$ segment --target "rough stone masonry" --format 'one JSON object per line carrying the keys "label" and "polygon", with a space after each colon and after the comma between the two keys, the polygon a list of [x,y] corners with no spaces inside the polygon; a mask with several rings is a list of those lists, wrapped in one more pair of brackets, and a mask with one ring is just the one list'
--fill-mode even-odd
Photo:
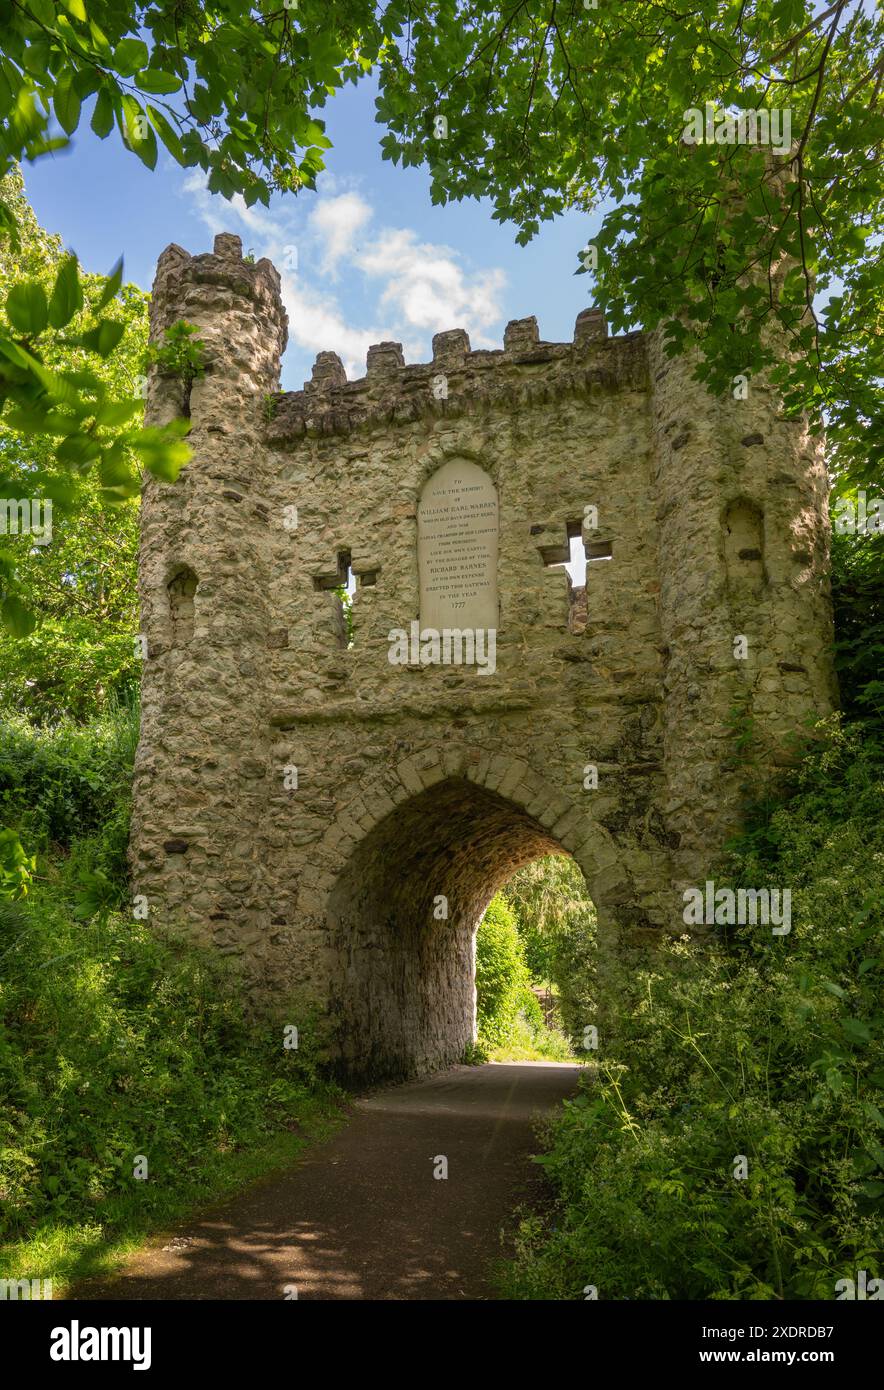
{"label": "rough stone masonry", "polygon": [[[735,718],[753,720],[760,780],[791,758],[794,731],[833,706],[826,480],[820,446],[802,423],[779,418],[775,398],[753,379],[746,399],[712,398],[692,380],[689,361],[666,361],[655,334],[611,338],[598,311],[579,313],[573,343],[543,343],[533,317],[508,324],[502,351],[473,351],[461,329],[436,335],[431,364],[406,365],[395,342],[369,348],[366,377],[349,382],[335,353],[320,353],[304,391],[278,393],[280,358],[288,336],[278,273],[269,261],[244,262],[238,237],[219,234],[212,254],[192,256],[173,244],[160,256],[151,311],[153,340],[179,318],[197,326],[210,362],[187,398],[178,378],[151,373],[147,419],[158,424],[189,410],[194,458],[174,486],[147,480],[142,507],[140,591],[146,652],[131,851],[136,892],[146,896],[152,921],[179,927],[241,960],[251,989],[288,1010],[317,1008],[336,1062],[352,1076],[402,1076],[457,1061],[474,1032],[475,928],[493,892],[518,868],[541,854],[568,852],[584,870],[606,949],[682,931],[682,889],[703,880],[736,822],[745,770],[735,766]],[[417,517],[425,487],[450,462],[474,469],[489,513],[497,496],[496,667],[390,662],[390,632],[421,620]],[[573,586],[560,564],[581,533],[588,555],[586,588]],[[355,575],[352,643],[334,588]]]}

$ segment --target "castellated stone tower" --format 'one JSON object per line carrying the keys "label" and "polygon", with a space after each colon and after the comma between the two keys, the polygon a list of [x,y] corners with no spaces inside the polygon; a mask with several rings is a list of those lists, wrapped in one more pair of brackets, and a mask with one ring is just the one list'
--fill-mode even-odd
{"label": "castellated stone tower", "polygon": [[[832,707],[825,472],[819,449],[801,424],[779,419],[774,397],[753,381],[746,399],[713,400],[691,379],[689,362],[666,362],[653,334],[610,339],[597,311],[579,314],[573,344],[542,343],[533,317],[508,324],[502,351],[473,351],[463,330],[437,334],[432,364],[405,365],[398,343],[370,348],[365,378],[349,382],[335,353],[320,353],[304,391],[277,392],[287,322],[273,265],[244,263],[238,237],[220,235],[210,256],[169,247],[159,261],[152,308],[153,339],[180,318],[197,326],[210,363],[185,400],[180,381],[154,373],[148,389],[150,422],[190,411],[194,459],[174,486],[148,480],[143,499],[140,586],[146,652],[132,847],[135,891],[146,896],[151,916],[241,958],[250,988],[294,1023],[319,1016],[331,1055],[350,1076],[401,1076],[456,1061],[474,1032],[474,930],[491,895],[516,869],[543,853],[569,852],[585,872],[607,950],[684,931],[682,888],[704,880],[738,818],[741,771],[734,768],[734,712],[753,721],[760,781],[789,758],[793,732]],[[571,539],[584,540],[587,583],[573,585],[562,568]],[[427,614],[450,615],[453,646],[433,651]],[[335,589],[355,575],[352,641]]]}

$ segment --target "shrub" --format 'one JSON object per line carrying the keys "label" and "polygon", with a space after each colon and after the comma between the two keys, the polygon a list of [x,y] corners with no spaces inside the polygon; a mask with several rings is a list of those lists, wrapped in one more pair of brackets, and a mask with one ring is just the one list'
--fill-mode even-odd
{"label": "shrub", "polygon": [[884,554],[884,536],[877,533],[869,535],[839,535],[836,529],[832,536],[832,591],[836,631],[835,658],[843,708],[849,717],[884,719]]}
{"label": "shrub", "polygon": [[[317,1088],[316,1060],[304,1008],[290,1010],[302,1025],[298,1050],[284,1050],[280,1023],[246,1015],[233,967],[208,950],[161,939],[155,930],[112,913],[86,925],[65,911],[59,893],[44,891],[22,904],[0,904],[0,1237],[9,1242],[50,1225],[116,1228],[137,1212],[141,1222],[166,1209],[171,1196],[211,1187],[211,1163],[226,1154],[255,1145],[284,1126]],[[133,1183],[133,1160],[137,1154],[148,1155],[150,1182]]]}
{"label": "shrub", "polygon": [[572,1299],[594,1284],[601,1298],[707,1299],[834,1298],[837,1279],[882,1274],[880,1200],[884,1190],[884,1115],[880,1106],[884,1075],[884,892],[884,831],[880,811],[884,774],[881,746],[868,731],[842,730],[833,722],[824,745],[804,762],[787,803],[763,814],[735,847],[728,866],[733,885],[792,887],[792,932],[778,939],[760,927],[735,929],[727,939],[673,942],[652,962],[623,976],[600,1047],[597,1073],[549,1132],[549,1151],[540,1157],[556,1194],[552,1213],[529,1217],[521,1228],[518,1254],[503,1280],[510,1297]]}
{"label": "shrub", "polygon": [[184,320],[179,320],[165,330],[162,342],[149,344],[144,355],[144,365],[146,369],[155,365],[165,374],[179,378],[188,389],[195,379],[204,375],[206,368],[206,349],[196,327]]}
{"label": "shrub", "polygon": [[[171,939],[113,910],[127,895],[126,862],[132,760],[137,736],[137,712],[116,708],[83,727],[66,721],[51,729],[35,729],[16,718],[0,726],[0,808],[12,826],[0,852],[0,1237],[7,1243],[0,1272],[67,1278],[106,1258],[115,1238],[129,1238],[182,1215],[186,1210],[290,1155],[298,1141],[289,1131],[329,1114],[336,1091],[319,1081],[320,1025],[303,999],[277,1003],[299,1027],[299,1048],[284,1049],[281,1015],[259,1017],[245,1011],[241,983],[232,964],[214,951]],[[141,1153],[149,1158],[149,1182],[133,1180],[133,1159]],[[19,838],[38,851],[36,875],[23,861]],[[24,872],[29,895],[22,903],[7,900],[21,892]]]}
{"label": "shrub", "polygon": [[16,829],[28,852],[46,853],[52,845],[69,848],[74,841],[97,835],[99,843],[92,845],[109,870],[124,876],[132,765],[138,737],[138,710],[130,706],[115,704],[85,726],[66,719],[48,728],[36,728],[22,716],[8,716],[0,722],[0,824]]}

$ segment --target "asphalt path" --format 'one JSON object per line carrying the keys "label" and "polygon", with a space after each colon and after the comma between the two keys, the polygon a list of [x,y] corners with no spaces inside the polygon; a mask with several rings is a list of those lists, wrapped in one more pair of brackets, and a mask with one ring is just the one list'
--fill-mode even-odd
{"label": "asphalt path", "polygon": [[420,1081],[382,1089],[355,1099],[350,1119],[328,1141],[312,1146],[292,1168],[247,1190],[174,1234],[146,1246],[131,1257],[118,1276],[78,1286],[69,1296],[75,1299],[109,1298],[124,1300],[281,1299],[420,1300],[493,1299],[492,1265],[506,1250],[505,1235],[517,1206],[536,1191],[538,1169],[529,1159],[538,1149],[536,1122],[577,1089],[579,1066],[542,1062],[460,1066]]}

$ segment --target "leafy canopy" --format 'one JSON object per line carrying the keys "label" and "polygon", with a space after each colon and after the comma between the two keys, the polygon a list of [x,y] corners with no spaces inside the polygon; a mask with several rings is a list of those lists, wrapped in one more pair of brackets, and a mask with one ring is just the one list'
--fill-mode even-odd
{"label": "leafy canopy", "polygon": [[[25,0],[7,6],[0,86],[7,156],[31,158],[69,140],[89,102],[92,128],[104,139],[114,131],[152,169],[160,142],[185,167],[201,166],[213,191],[267,204],[271,192],[315,187],[330,142],[318,113],[340,88],[377,68],[383,154],[398,162],[428,166],[434,201],[488,196],[498,219],[513,222],[522,243],[565,208],[592,209],[612,199],[597,242],[596,297],[615,326],[668,324],[675,351],[702,344],[710,386],[723,391],[736,373],[772,369],[791,406],[826,413],[846,471],[871,447],[881,464],[881,187],[883,19],[866,0],[843,0],[825,7],[800,0],[697,0],[686,12],[661,0],[503,0],[390,0],[290,0],[243,6],[235,0],[168,0],[139,7],[115,0]],[[772,162],[757,143],[684,144],[686,113],[709,104],[720,112],[776,111],[789,119]],[[776,317],[792,351],[788,361],[765,327]],[[814,287],[829,298],[823,320],[813,310]],[[776,183],[784,166],[789,180],[784,204]],[[789,270],[774,295],[776,268]]]}
{"label": "leafy canopy", "polygon": [[[4,611],[26,616],[20,641],[0,643],[0,705],[20,710],[39,723],[53,722],[67,713],[84,719],[115,697],[125,699],[136,688],[138,664],[133,638],[138,626],[135,577],[138,524],[137,500],[104,490],[107,483],[119,489],[102,466],[70,471],[56,462],[53,438],[43,432],[28,435],[0,424],[0,491],[14,498],[28,498],[37,487],[44,498],[63,496],[66,506],[52,510],[50,544],[34,544],[32,536],[9,534],[0,539]],[[18,250],[0,249],[0,303],[22,279],[33,280],[50,292],[66,256],[60,239],[42,230],[25,198],[19,174],[0,185],[15,210]],[[119,347],[106,358],[96,360],[94,370],[108,399],[136,397],[148,332],[148,295],[128,284],[105,310],[120,331]],[[115,434],[121,444],[121,477],[138,484],[137,455],[122,446],[123,428]],[[59,349],[50,365],[72,366],[87,355],[80,349]],[[84,276],[85,298],[92,300],[101,293],[102,277]]]}
{"label": "leafy canopy", "polygon": [[161,143],[181,165],[205,170],[211,190],[227,197],[240,192],[248,205],[268,202],[271,192],[313,187],[330,141],[312,112],[323,105],[328,94],[369,71],[385,47],[388,28],[366,0],[300,0],[244,5],[238,0],[167,0],[145,5],[109,0],[17,0],[0,4],[4,35],[0,74],[0,113],[7,125],[6,154],[31,159],[68,143],[83,118],[83,104],[89,101],[91,129],[103,140],[115,132],[148,168],[155,169]]}
{"label": "leafy canopy", "polygon": [[[850,0],[823,7],[796,0],[702,0],[674,8],[663,0],[598,0],[597,8],[571,0],[528,5],[522,0],[442,0],[412,7],[406,42],[388,53],[377,115],[390,129],[381,144],[388,158],[429,167],[434,202],[467,196],[491,198],[496,218],[513,222],[524,244],[546,220],[569,208],[591,210],[612,199],[596,241],[595,298],[615,327],[668,325],[673,352],[702,347],[701,375],[715,392],[727,390],[736,374],[769,371],[793,409],[826,415],[841,475],[869,482],[884,458],[884,404],[882,400],[881,219],[884,53],[884,21],[869,5]],[[777,153],[749,143],[684,143],[688,111],[781,112]],[[823,317],[814,307],[814,291],[830,296]]]}
{"label": "leafy canopy", "polygon": [[[60,287],[71,286],[71,317],[59,331],[23,333],[22,341],[40,338],[40,373],[67,386],[63,399],[49,391],[35,393],[33,380],[10,382],[0,428],[0,516],[6,523],[0,547],[0,613],[7,631],[28,641],[0,649],[0,695],[6,703],[29,708],[40,719],[72,707],[82,712],[131,681],[135,625],[134,558],[138,518],[132,502],[140,487],[140,463],[153,463],[154,471],[173,477],[187,447],[176,435],[188,422],[162,434],[142,428],[142,370],[147,338],[147,296],[133,286],[120,286],[99,311],[100,330],[115,347],[104,354],[93,350],[97,306],[109,293],[104,277],[81,274],[57,237],[48,235],[39,225],[25,197],[18,170],[0,182],[0,193],[13,217],[15,236],[0,245],[0,300],[24,331],[26,312],[53,313]],[[50,543],[41,543],[20,526],[29,504],[32,524],[35,505],[48,525]]]}
{"label": "leafy canopy", "polygon": [[[112,0],[0,0],[0,174],[17,159],[33,160],[67,144],[85,118],[102,139],[114,133],[150,169],[162,144],[180,165],[204,169],[211,191],[266,204],[272,192],[314,188],[330,144],[319,112],[341,87],[377,70],[384,156],[428,168],[434,201],[486,196],[498,219],[512,222],[522,243],[565,208],[606,211],[595,246],[596,269],[582,260],[575,273],[593,273],[596,300],[616,328],[665,325],[672,354],[699,349],[698,374],[716,392],[728,390],[736,375],[770,374],[791,408],[828,423],[839,487],[873,487],[883,482],[881,155],[884,18],[864,0],[815,5],[801,0],[697,0],[685,11],[660,0],[504,0],[390,0],[268,0],[246,7],[233,0],[167,0],[140,6]],[[118,270],[73,339],[70,325],[85,301],[76,261],[68,257],[51,288],[26,281],[6,296],[7,331],[0,330],[0,404],[9,403],[23,432],[50,434],[59,466],[119,470],[114,431],[128,429],[130,403],[101,396],[90,364],[114,353],[116,326],[105,312],[122,279]],[[779,122],[774,153],[755,143],[684,143],[689,112],[762,112]],[[147,469],[172,480],[189,452],[175,429],[158,434],[134,430],[125,439]],[[88,355],[74,372],[48,368],[46,352],[58,334]],[[15,219],[0,211],[9,237]]]}
{"label": "leafy canopy", "polygon": [[[245,6],[231,0],[206,5],[187,0],[145,6],[102,0],[0,0],[0,180],[13,176],[18,161],[34,161],[68,145],[84,119],[102,140],[115,133],[149,169],[155,168],[161,143],[180,165],[204,169],[211,191],[267,204],[271,192],[313,187],[329,141],[313,112],[335,88],[369,70],[384,48],[385,34],[370,5],[337,3],[331,16],[324,0],[307,0],[296,22],[296,4]],[[163,481],[173,481],[190,456],[186,420],[147,430],[141,427],[142,395],[109,395],[101,367],[119,351],[122,327],[109,308],[122,286],[122,262],[91,296],[74,255],[59,262],[53,283],[23,278],[6,293],[0,325],[0,420],[24,440],[51,440],[51,466],[30,478],[28,496],[50,496],[57,508],[77,512],[75,479],[91,469],[99,473],[105,502],[122,503],[138,491],[141,477],[131,458]],[[2,611],[7,627],[18,636],[31,632],[36,618],[8,587]],[[15,197],[0,195],[0,244],[14,255],[19,237]],[[20,496],[0,480],[0,498]]]}

